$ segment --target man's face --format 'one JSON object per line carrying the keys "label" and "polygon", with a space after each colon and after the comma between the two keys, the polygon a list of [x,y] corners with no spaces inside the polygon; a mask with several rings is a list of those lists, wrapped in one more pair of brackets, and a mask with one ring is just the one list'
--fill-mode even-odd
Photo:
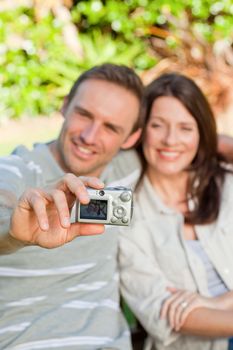
{"label": "man's face", "polygon": [[133,93],[113,83],[105,81],[92,79],[84,81],[78,88],[76,94],[68,105],[64,107],[64,117],[65,119],[58,141],[55,155],[59,163],[64,170],[79,175],[84,175],[99,176],[106,165],[121,148],[127,148],[132,146],[136,141],[139,136],[139,130],[135,133],[131,134],[132,129],[137,119],[139,112],[140,102]]}

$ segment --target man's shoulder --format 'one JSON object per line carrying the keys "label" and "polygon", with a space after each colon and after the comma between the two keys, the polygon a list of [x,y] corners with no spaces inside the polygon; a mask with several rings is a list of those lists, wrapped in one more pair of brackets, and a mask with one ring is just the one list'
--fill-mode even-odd
{"label": "man's shoulder", "polygon": [[30,150],[23,146],[17,147],[17,149],[12,153],[15,155],[19,156],[25,164],[32,168],[40,168],[44,171],[49,173],[53,173],[57,176],[62,176],[63,172],[60,167],[50,150],[49,145],[45,143],[36,143],[38,144],[34,144],[33,148]]}
{"label": "man's shoulder", "polygon": [[34,144],[32,149],[27,148],[26,146],[22,145],[17,146],[13,151],[10,156],[14,157],[15,156],[19,158],[24,162],[27,163],[28,161],[35,160],[40,161],[40,158],[43,157],[48,157],[49,155],[49,150],[47,145],[43,143],[38,143]]}
{"label": "man's shoulder", "polygon": [[32,170],[34,163],[34,168],[38,168],[36,169],[39,170],[41,161],[41,158],[45,158],[46,153],[46,149],[46,145],[34,146],[34,148],[33,149],[29,149],[25,146],[23,145],[19,145],[14,149],[10,155],[6,156],[0,158],[0,165],[2,168],[5,167],[13,167],[17,168],[22,171],[27,171],[25,172]]}
{"label": "man's shoulder", "polygon": [[13,193],[18,196],[20,195],[25,188],[26,183],[32,184],[31,178],[32,178],[30,169],[27,163],[23,159],[22,155],[30,151],[24,146],[19,146],[9,155],[0,158],[0,188],[4,190],[4,191],[8,191]]}
{"label": "man's shoulder", "polygon": [[0,167],[2,171],[12,171],[16,174],[14,175],[19,175],[21,171],[25,168],[26,170],[26,166],[24,158],[26,154],[27,156],[30,152],[25,146],[21,145],[16,148],[13,151],[10,155],[0,157]]}
{"label": "man's shoulder", "polygon": [[129,166],[129,161],[130,159],[130,164],[132,168],[138,167],[140,164],[140,162],[138,154],[136,150],[135,149],[131,149],[129,150],[123,150],[119,151],[117,155],[113,158],[112,162],[114,163],[118,163],[123,165],[128,164]]}
{"label": "man's shoulder", "polygon": [[138,155],[136,151],[132,149],[133,150],[121,151],[113,158],[111,162],[106,169],[104,173],[104,180],[108,183],[112,183],[126,186],[132,184],[136,182],[139,176],[141,169],[141,164]]}
{"label": "man's shoulder", "polygon": [[19,179],[23,180],[31,186],[33,185],[36,186],[40,184],[43,178],[43,184],[48,180],[61,176],[61,170],[58,166],[55,160],[52,156],[47,145],[45,144],[35,144],[32,150],[22,145],[18,146],[9,156],[1,157],[0,160],[1,178],[9,182]]}

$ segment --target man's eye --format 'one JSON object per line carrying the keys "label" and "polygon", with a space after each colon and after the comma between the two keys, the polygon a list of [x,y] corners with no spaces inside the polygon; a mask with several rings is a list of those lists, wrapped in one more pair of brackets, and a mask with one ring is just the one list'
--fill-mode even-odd
{"label": "man's eye", "polygon": [[92,118],[87,114],[82,113],[78,113],[78,114],[81,118],[90,119]]}
{"label": "man's eye", "polygon": [[110,125],[106,125],[106,129],[107,129],[115,133],[118,133],[118,131],[115,127]]}

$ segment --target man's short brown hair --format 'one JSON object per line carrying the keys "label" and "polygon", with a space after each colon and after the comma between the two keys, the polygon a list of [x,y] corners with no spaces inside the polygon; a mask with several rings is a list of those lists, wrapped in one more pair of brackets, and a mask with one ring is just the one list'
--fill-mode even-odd
{"label": "man's short brown hair", "polygon": [[[71,101],[76,94],[77,90],[81,83],[87,80],[101,80],[109,82],[120,86],[133,93],[139,101],[141,107],[142,106],[143,90],[143,85],[141,80],[134,70],[124,65],[119,65],[108,63],[97,66],[95,66],[81,74],[75,82],[72,87],[67,97],[67,107]],[[137,121],[134,126],[133,131],[137,130],[140,127],[142,127],[143,119],[141,108],[140,109]]]}

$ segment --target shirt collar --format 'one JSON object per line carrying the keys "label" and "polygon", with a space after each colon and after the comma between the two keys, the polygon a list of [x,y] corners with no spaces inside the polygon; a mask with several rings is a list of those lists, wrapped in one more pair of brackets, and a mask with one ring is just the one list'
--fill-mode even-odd
{"label": "shirt collar", "polygon": [[150,212],[153,216],[154,209],[164,214],[177,214],[177,212],[173,209],[166,206],[161,199],[151,184],[149,178],[145,175],[142,181],[142,186],[139,191],[136,195],[137,198],[138,196],[139,202],[143,204],[142,205],[141,210],[145,213],[146,217]]}

